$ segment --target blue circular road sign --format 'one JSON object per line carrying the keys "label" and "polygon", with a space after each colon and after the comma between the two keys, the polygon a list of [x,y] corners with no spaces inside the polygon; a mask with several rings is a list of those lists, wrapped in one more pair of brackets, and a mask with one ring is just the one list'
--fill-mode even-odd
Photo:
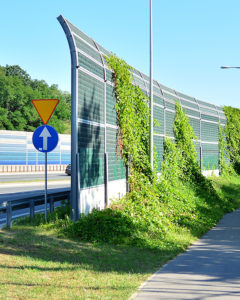
{"label": "blue circular road sign", "polygon": [[46,125],[45,125],[38,127],[34,132],[32,137],[32,141],[34,146],[38,151],[43,152],[50,152],[54,150],[58,143],[58,134],[56,130],[52,126]]}

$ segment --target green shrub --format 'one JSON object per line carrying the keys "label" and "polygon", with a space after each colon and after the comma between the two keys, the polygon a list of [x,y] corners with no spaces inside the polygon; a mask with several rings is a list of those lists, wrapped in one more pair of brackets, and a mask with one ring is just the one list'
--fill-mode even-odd
{"label": "green shrub", "polygon": [[[230,159],[230,161],[234,169],[237,174],[240,174],[240,136],[239,134],[240,130],[240,109],[236,108],[233,108],[229,106],[224,106],[224,112],[226,116],[227,120],[227,122],[224,131],[220,131],[220,141],[222,145],[224,142],[223,137],[227,138],[226,139],[227,145],[224,145],[226,149],[227,150],[223,149],[224,153],[219,152],[221,156],[220,157],[222,163],[223,161],[223,154],[228,160],[228,155]],[[230,170],[230,173],[232,173],[232,170]],[[226,172],[229,173],[229,170]],[[224,165],[223,168],[225,167]]]}
{"label": "green shrub", "polygon": [[114,210],[107,208],[108,209],[100,210],[95,209],[87,215],[82,215],[80,219],[74,223],[73,222],[67,226],[62,226],[61,231],[72,237],[78,237],[81,241],[96,242],[102,243],[103,242],[118,244],[124,243],[125,244],[141,244],[140,238],[138,236],[140,231],[145,231],[144,227],[137,223],[129,216],[128,216],[119,210]]}

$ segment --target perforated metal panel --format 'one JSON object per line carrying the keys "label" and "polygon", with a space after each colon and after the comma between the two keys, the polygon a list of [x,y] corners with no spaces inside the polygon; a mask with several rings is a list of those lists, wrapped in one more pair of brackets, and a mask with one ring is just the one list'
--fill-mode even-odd
{"label": "perforated metal panel", "polygon": [[118,137],[117,130],[112,128],[107,128],[107,143],[108,163],[108,177],[109,181],[117,180],[120,179],[125,178],[126,174],[126,171],[124,163],[120,156],[120,149],[118,146]]}
{"label": "perforated metal panel", "polygon": [[[45,164],[45,155],[41,153],[35,149],[32,143],[32,133],[30,132],[0,130],[0,165],[11,166],[19,166],[17,165],[33,166]],[[70,143],[70,136],[68,135],[59,134],[59,141],[57,146],[52,152],[48,153],[48,165],[64,165],[70,163],[70,154],[71,150]]]}
{"label": "perforated metal panel", "polygon": [[117,125],[117,116],[115,108],[116,101],[114,87],[110,85],[107,84],[106,87],[106,120],[108,124]]}
{"label": "perforated metal panel", "polygon": [[188,120],[189,118],[189,123],[192,128],[193,128],[195,136],[198,138],[196,139],[200,139],[200,119],[193,118],[189,117]]}
{"label": "perforated metal panel", "polygon": [[202,143],[202,147],[203,163],[203,169],[208,170],[214,170],[218,169],[218,155],[219,151],[218,148],[218,144],[210,144]]}
{"label": "perforated metal panel", "polygon": [[200,165],[200,143],[195,141],[194,140],[194,144],[196,151],[197,155],[197,159]]}
{"label": "perforated metal panel", "polygon": [[219,136],[218,129],[218,123],[211,123],[203,121],[201,123],[202,137],[202,141],[217,142],[218,142],[218,134]]}
{"label": "perforated metal panel", "polygon": [[90,124],[79,123],[78,133],[79,145],[79,149],[80,157],[79,155],[80,171],[81,176],[80,179],[81,186],[82,188],[94,186],[101,184],[103,184],[104,180],[104,131],[102,127],[98,126],[88,125]]}
{"label": "perforated metal panel", "polygon": [[165,111],[165,115],[166,119],[165,124],[166,127],[165,132],[166,136],[170,137],[174,137],[173,125],[175,117],[175,112],[167,111]]}
{"label": "perforated metal panel", "polygon": [[156,150],[157,156],[157,162],[153,162],[156,163],[157,163],[157,171],[160,172],[161,170],[161,164],[163,160],[164,144],[164,137],[154,135],[154,145]]}
{"label": "perforated metal panel", "polygon": [[104,123],[104,84],[100,81],[93,77],[79,70],[78,79],[79,77],[78,84],[78,97],[79,101],[78,110],[78,117],[81,119],[92,121],[100,123]]}
{"label": "perforated metal panel", "polygon": [[153,98],[153,102],[159,105],[164,106],[164,102],[163,98],[156,95],[154,95]]}
{"label": "perforated metal panel", "polygon": [[154,107],[153,114],[154,119],[155,119],[157,124],[154,127],[154,133],[160,134],[164,134],[164,109],[163,107],[155,106]]}

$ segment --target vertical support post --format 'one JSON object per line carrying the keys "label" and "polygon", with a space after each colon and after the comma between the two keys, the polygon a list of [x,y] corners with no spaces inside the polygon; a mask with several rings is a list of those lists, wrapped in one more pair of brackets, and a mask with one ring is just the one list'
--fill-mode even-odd
{"label": "vertical support post", "polygon": [[200,169],[202,173],[203,168],[203,164],[202,159],[203,161],[202,152],[202,120],[201,115],[200,108],[199,106],[200,118]]}
{"label": "vertical support post", "polygon": [[50,206],[50,212],[51,214],[54,210],[54,197],[52,196],[50,196],[50,202],[49,200]]}
{"label": "vertical support post", "polygon": [[105,153],[104,156],[104,172],[105,188],[105,207],[108,207],[109,204],[108,199],[108,187],[107,189],[108,185],[108,153]]}
{"label": "vertical support post", "polygon": [[[105,187],[104,191],[105,197],[105,207],[108,207],[109,203],[108,200],[108,161],[107,144],[107,134],[106,117],[106,75],[105,73],[104,91],[104,171]],[[105,67],[104,70],[106,73]],[[104,67],[104,62],[103,65]]]}
{"label": "vertical support post", "polygon": [[68,204],[70,204],[71,194],[71,190],[67,198]]}
{"label": "vertical support post", "polygon": [[165,100],[162,101],[164,101],[163,105],[164,103],[164,108],[163,112],[164,116],[163,114],[164,120],[164,130],[163,135],[164,133],[164,139],[166,136],[166,123],[167,125],[166,120],[166,104]]}
{"label": "vertical support post", "polygon": [[220,115],[218,110],[216,106],[217,105],[214,105],[218,115],[218,166],[219,174],[221,174],[221,168],[219,160],[220,154],[219,139],[220,135],[219,128],[221,126]]}
{"label": "vertical support post", "polygon": [[[75,216],[75,221],[79,219],[79,216],[83,213],[84,213],[82,200],[80,194],[81,193],[80,188],[80,175],[81,177],[80,170],[80,160],[79,153],[77,153],[76,158],[77,169],[76,188],[77,193],[76,195],[78,200],[75,206],[75,210],[76,211],[72,212]],[[71,196],[72,194],[72,189],[71,191]]]}
{"label": "vertical support post", "polygon": [[72,63],[72,86],[71,90],[72,94],[71,111],[71,199],[70,203],[71,209],[71,220],[76,221],[79,219],[79,209],[81,205],[81,200],[79,196],[80,194],[80,181],[79,174],[80,172],[78,146],[78,122],[77,115],[78,107],[77,92],[78,68]]}
{"label": "vertical support post", "polygon": [[31,200],[30,203],[30,218],[34,218],[35,213],[34,208],[34,200]]}
{"label": "vertical support post", "polygon": [[150,115],[150,163],[153,170],[153,46],[152,27],[152,0],[150,0],[150,101],[149,105]]}
{"label": "vertical support post", "polygon": [[45,224],[47,221],[47,152],[45,152]]}
{"label": "vertical support post", "polygon": [[78,67],[79,69],[78,61],[77,48],[69,26],[63,17],[61,15],[57,18],[60,23],[67,37],[70,49],[71,55],[71,175],[72,173],[71,180],[71,199],[70,203],[71,209],[71,218],[74,222],[79,219],[80,189],[80,178],[78,178],[79,172],[79,166],[77,162],[78,150]]}
{"label": "vertical support post", "polygon": [[202,165],[203,161],[202,156],[202,147],[200,144],[200,169],[202,173],[202,168],[203,170]]}
{"label": "vertical support post", "polygon": [[130,190],[129,185],[129,181],[128,183],[129,179],[130,172],[129,163],[129,158],[128,160],[128,164],[126,166],[126,192],[127,194]]}
{"label": "vertical support post", "polygon": [[8,224],[6,224],[8,228],[11,228],[12,224],[12,210],[11,201],[8,201],[6,211],[6,223]]}

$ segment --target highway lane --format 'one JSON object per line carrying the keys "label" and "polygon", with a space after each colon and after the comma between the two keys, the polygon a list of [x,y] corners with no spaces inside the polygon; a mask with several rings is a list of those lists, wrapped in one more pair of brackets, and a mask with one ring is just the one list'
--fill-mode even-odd
{"label": "highway lane", "polygon": [[[45,176],[43,171],[38,173],[23,173],[15,174],[17,173],[0,174],[0,200],[4,194],[24,192],[43,190],[45,189]],[[53,189],[54,188],[61,188],[70,187],[70,176],[66,175],[63,171],[61,172],[48,172],[47,178],[48,180],[47,184],[49,188]]]}
{"label": "highway lane", "polygon": [[[39,182],[26,182],[10,183],[0,184],[0,200],[7,196],[8,195],[13,195],[17,193],[28,192],[35,192],[41,190],[45,190],[45,184],[44,180]],[[68,179],[69,180],[53,181],[48,181],[48,189],[64,188],[69,187],[70,187],[70,180]]]}
{"label": "highway lane", "polygon": [[[2,183],[6,183],[24,181],[35,181],[44,180],[45,177],[44,172],[40,172],[36,173],[35,172],[33,173],[12,173],[0,174],[0,184]],[[70,178],[69,176],[64,173],[64,171],[60,172],[48,172],[48,174],[47,175],[49,180],[65,180]]]}

